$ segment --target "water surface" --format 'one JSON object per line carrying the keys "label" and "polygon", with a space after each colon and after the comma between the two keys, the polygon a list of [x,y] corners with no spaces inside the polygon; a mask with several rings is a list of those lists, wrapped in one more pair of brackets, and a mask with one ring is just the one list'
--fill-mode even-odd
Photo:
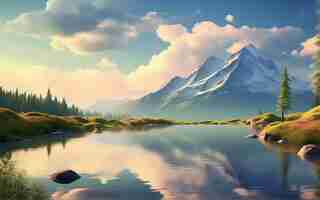
{"label": "water surface", "polygon": [[[25,142],[19,145],[2,147],[2,151],[11,151],[18,168],[25,170],[30,177],[46,185],[55,199],[68,200],[103,200],[107,199],[126,200],[158,200],[162,199],[185,200],[194,200],[265,199],[275,199],[279,200],[294,199],[317,199],[316,194],[320,179],[317,175],[317,166],[313,164],[300,160],[293,155],[277,149],[267,148],[256,140],[245,139],[244,136],[248,134],[248,130],[243,127],[232,126],[218,127],[182,127],[178,126],[141,132],[127,132],[115,133],[107,132],[100,134],[83,135],[73,139],[60,136],[59,138],[45,138],[35,142]],[[58,185],[48,180],[48,175],[63,169],[73,169],[82,175],[81,179],[67,186]]]}

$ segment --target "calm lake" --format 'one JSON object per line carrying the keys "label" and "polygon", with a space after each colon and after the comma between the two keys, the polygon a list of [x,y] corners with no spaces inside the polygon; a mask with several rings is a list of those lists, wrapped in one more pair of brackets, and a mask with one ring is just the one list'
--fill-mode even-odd
{"label": "calm lake", "polygon": [[[320,172],[320,167],[299,159],[295,156],[275,148],[268,148],[256,140],[243,138],[250,132],[246,128],[236,126],[214,127],[182,127],[178,126],[139,132],[125,132],[115,133],[107,132],[100,134],[83,135],[75,138],[66,138],[62,136],[41,139],[32,142],[24,142],[18,145],[2,147],[1,151],[12,151],[14,160],[18,168],[23,170],[33,179],[47,185],[48,189],[55,199],[64,200],[158,200],[203,200],[256,199],[262,200],[311,199],[317,199],[317,187],[320,194],[320,177],[316,177]],[[71,169],[79,173],[83,178],[67,186],[56,184],[47,179],[49,174],[66,169]]]}

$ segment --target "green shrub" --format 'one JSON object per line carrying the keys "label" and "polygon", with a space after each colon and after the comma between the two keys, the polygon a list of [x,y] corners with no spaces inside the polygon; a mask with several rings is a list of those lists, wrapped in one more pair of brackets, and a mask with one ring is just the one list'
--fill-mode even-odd
{"label": "green shrub", "polygon": [[24,174],[18,171],[15,167],[14,162],[11,161],[11,155],[6,153],[0,160],[0,199],[3,200],[48,200],[50,199],[49,195],[41,185],[32,182],[27,179]]}

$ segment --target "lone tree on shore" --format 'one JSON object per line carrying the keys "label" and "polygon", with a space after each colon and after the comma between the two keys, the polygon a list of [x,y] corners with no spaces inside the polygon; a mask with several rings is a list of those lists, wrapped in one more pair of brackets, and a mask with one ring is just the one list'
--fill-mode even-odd
{"label": "lone tree on shore", "polygon": [[281,111],[281,118],[283,122],[285,118],[285,113],[290,109],[291,103],[290,99],[291,95],[290,86],[290,80],[287,68],[285,66],[282,76],[282,78],[280,86],[280,93],[278,99],[277,105],[277,109],[280,113]]}
{"label": "lone tree on shore", "polygon": [[312,83],[312,87],[315,99],[315,103],[314,101],[315,106],[316,106],[320,105],[320,35],[318,35],[315,39],[315,43],[319,48],[319,49],[315,55],[313,57],[314,62],[313,66]]}

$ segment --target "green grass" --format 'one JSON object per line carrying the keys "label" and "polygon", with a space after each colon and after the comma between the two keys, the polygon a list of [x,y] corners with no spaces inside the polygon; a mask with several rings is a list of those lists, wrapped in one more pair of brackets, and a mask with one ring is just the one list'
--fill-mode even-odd
{"label": "green grass", "polygon": [[307,144],[320,144],[320,106],[315,108],[314,108],[307,112],[303,113],[296,113],[291,115],[287,118],[285,122],[274,122],[269,124],[263,129],[262,134],[266,134],[266,133],[275,135],[279,136],[283,139],[286,139],[289,143],[289,144],[301,146]]}
{"label": "green grass", "polygon": [[16,169],[13,161],[11,161],[11,154],[4,154],[0,160],[0,199],[7,200],[48,200],[50,199],[49,195],[45,189],[40,185],[32,182],[28,180],[24,174]]}
{"label": "green grass", "polygon": [[43,113],[17,113],[8,109],[0,108],[0,126],[1,130],[0,135],[0,139],[3,140],[17,139],[22,137],[42,135],[43,134],[47,134],[54,131],[66,131],[81,132],[85,131],[85,128],[81,122],[75,119],[67,117],[62,117],[50,115]]}
{"label": "green grass", "polygon": [[9,109],[4,108],[0,108],[0,142],[20,140],[25,138],[49,134],[55,131],[59,131],[75,133],[94,132],[100,132],[106,130],[113,130],[113,131],[126,129],[133,130],[138,130],[146,128],[167,126],[177,124],[173,121],[164,119],[142,118],[111,119],[107,119],[100,117],[90,117],[86,118],[78,116],[68,116],[66,117],[51,115],[44,113],[35,112],[23,113],[17,113]]}

